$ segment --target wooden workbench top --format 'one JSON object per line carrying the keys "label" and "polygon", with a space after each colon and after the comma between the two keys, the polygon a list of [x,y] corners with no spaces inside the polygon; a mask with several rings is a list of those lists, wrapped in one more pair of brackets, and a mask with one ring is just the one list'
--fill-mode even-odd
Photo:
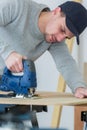
{"label": "wooden workbench top", "polygon": [[[16,98],[0,97],[0,104],[12,104],[27,105],[67,105],[71,106],[78,105],[83,105],[87,104],[87,98],[81,99],[75,97],[70,93],[65,93],[51,92],[47,92],[43,91],[45,92],[39,92],[39,91],[35,93],[39,96],[35,98]],[[6,93],[0,92],[0,94],[8,94]]]}

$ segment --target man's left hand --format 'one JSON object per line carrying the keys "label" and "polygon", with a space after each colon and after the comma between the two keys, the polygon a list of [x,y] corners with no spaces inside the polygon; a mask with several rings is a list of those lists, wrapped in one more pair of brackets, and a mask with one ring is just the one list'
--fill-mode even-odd
{"label": "man's left hand", "polygon": [[82,87],[78,87],[80,88],[77,88],[74,95],[76,96],[74,97],[81,98],[86,98],[87,96],[87,88]]}

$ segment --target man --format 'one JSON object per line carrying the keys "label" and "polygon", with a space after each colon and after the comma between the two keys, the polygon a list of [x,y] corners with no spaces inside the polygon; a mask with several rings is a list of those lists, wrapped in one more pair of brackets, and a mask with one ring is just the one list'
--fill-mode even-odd
{"label": "man", "polygon": [[77,68],[76,64],[74,60],[70,54],[64,41],[67,37],[69,39],[76,35],[77,42],[79,45],[79,36],[87,26],[87,11],[80,3],[72,2],[73,1],[66,2],[58,7],[51,11],[48,6],[42,4],[38,4],[30,0],[0,0],[0,54],[1,56],[0,61],[1,65],[1,69],[2,71],[5,65],[13,72],[19,72],[23,71],[22,59],[27,59],[27,58],[34,61],[39,57],[47,50],[50,52],[55,62],[58,69],[62,74],[68,85],[72,90],[72,91],[76,97],[81,98],[87,97],[87,87],[80,73]]}

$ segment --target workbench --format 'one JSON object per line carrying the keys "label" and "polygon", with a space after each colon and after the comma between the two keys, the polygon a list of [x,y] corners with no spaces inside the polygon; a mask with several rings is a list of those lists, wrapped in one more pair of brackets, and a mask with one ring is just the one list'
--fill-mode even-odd
{"label": "workbench", "polygon": [[[23,105],[32,105],[37,106],[35,105],[42,106],[40,105],[44,106],[47,105],[45,106],[55,105],[70,106],[74,106],[75,110],[75,116],[74,121],[75,119],[74,123],[77,123],[77,124],[74,124],[75,128],[75,130],[80,130],[76,128],[78,127],[79,129],[78,125],[77,125],[79,121],[79,123],[81,123],[80,118],[81,120],[80,114],[81,110],[82,110],[84,109],[80,109],[80,111],[77,115],[77,113],[79,106],[83,106],[87,104],[87,98],[79,99],[81,98],[76,98],[73,94],[65,92],[49,92],[45,91],[43,92],[40,91],[36,92],[37,93],[35,94],[39,96],[32,98],[16,98],[4,97],[0,97],[0,104],[8,104]],[[4,92],[0,91],[0,95],[4,95],[8,93],[6,92]],[[34,120],[36,120],[34,124],[36,124],[33,126],[38,126],[37,121],[37,119]],[[86,106],[85,109],[86,111]],[[82,123],[81,126],[82,128]]]}
{"label": "workbench", "polygon": [[[48,91],[40,92],[39,91],[35,93],[37,94],[35,95],[39,95],[37,97],[33,98],[15,98],[5,97],[7,98],[3,97],[0,97],[0,104],[9,104],[24,105],[61,105],[70,106],[85,105],[87,102],[87,98],[82,99],[78,98],[76,98],[73,94],[64,92],[46,92]],[[3,93],[4,94],[6,93],[0,92],[1,95]]]}

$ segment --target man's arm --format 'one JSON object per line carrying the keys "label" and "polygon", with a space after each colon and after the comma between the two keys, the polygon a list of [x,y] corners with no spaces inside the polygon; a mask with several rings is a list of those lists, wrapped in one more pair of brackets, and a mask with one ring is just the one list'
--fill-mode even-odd
{"label": "man's arm", "polygon": [[75,91],[75,95],[74,93],[75,97],[81,98],[83,98],[87,97],[87,88],[82,87],[78,87]]}
{"label": "man's arm", "polygon": [[14,23],[14,22],[18,16],[19,10],[17,0],[0,0],[0,54],[1,56],[4,60],[7,67],[7,68],[13,72],[19,72],[23,70],[22,59],[26,58],[25,57],[21,55],[17,52],[16,51],[14,48],[14,44],[13,46],[12,43],[8,43],[6,39],[4,41],[4,36],[2,35],[6,35],[6,37],[8,40],[10,36],[11,37],[11,35],[9,35],[9,33],[8,29],[10,24]]}
{"label": "man's arm", "polygon": [[73,93],[74,93],[76,97],[81,97],[79,98],[87,96],[87,93],[85,92],[84,91],[82,95],[82,91],[86,90],[87,88],[86,88],[87,86],[83,79],[83,77],[78,69],[78,68],[75,61],[71,55],[70,54],[66,44],[64,43],[55,43],[57,44],[53,44],[49,49],[49,51],[53,57],[54,60],[56,64],[57,68],[64,78],[66,82],[71,89]]}

